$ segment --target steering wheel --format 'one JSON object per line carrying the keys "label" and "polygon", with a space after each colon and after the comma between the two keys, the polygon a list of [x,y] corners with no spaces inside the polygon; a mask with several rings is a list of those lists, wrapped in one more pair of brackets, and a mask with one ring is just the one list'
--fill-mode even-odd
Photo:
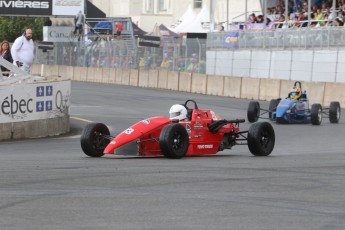
{"label": "steering wheel", "polygon": [[187,109],[191,109],[191,108],[187,106],[188,102],[190,102],[194,104],[194,109],[198,109],[197,103],[193,100],[192,99],[188,99],[184,104],[184,105]]}

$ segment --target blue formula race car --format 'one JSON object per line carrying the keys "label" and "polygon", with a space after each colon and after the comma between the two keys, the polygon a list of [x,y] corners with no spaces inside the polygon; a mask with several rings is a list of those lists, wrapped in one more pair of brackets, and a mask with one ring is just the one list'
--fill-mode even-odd
{"label": "blue formula race car", "polygon": [[[261,109],[258,101],[250,101],[247,112],[247,118],[249,122],[256,122],[260,118],[269,119],[278,123],[283,124],[303,124],[310,123],[314,125],[320,125],[322,121],[322,118],[329,118],[331,123],[338,123],[340,118],[341,110],[339,101],[334,101],[330,103],[330,107],[326,108],[322,108],[321,104],[317,103],[313,104],[309,108],[309,101],[307,96],[306,91],[302,92],[302,86],[300,81],[296,81],[292,89],[287,98],[283,99],[279,98],[270,100],[269,109]],[[268,114],[268,118],[263,116],[264,114]]]}

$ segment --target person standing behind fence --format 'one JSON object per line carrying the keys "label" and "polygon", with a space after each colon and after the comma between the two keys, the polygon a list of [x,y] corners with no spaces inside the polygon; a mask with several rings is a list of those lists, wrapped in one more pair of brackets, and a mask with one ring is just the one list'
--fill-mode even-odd
{"label": "person standing behind fence", "polygon": [[35,47],[32,38],[33,33],[31,28],[29,28],[25,30],[25,31],[21,36],[16,39],[11,49],[12,59],[13,57],[13,63],[25,71],[25,72],[30,73],[31,71],[31,65],[33,64],[34,60],[34,51]]}
{"label": "person standing behind fence", "polygon": [[[6,60],[11,63],[13,62],[13,61],[10,49],[10,45],[8,41],[4,40],[0,45],[0,52],[1,58],[5,59]],[[1,66],[2,75],[5,76],[9,76],[9,73],[5,73],[8,72],[10,71],[3,66]]]}
{"label": "person standing behind fence", "polygon": [[75,20],[75,29],[73,33],[76,34],[77,30],[79,34],[80,35],[81,35],[83,31],[83,27],[85,19],[85,17],[83,13],[81,12],[83,11],[78,11],[80,12],[76,15]]}

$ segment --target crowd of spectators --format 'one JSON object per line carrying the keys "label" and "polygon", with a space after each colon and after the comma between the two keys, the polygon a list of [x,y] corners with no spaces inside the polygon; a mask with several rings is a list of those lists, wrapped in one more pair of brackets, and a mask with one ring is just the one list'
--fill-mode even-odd
{"label": "crowd of spectators", "polygon": [[[266,29],[287,28],[313,27],[328,26],[344,26],[345,14],[345,0],[336,0],[335,9],[333,11],[333,0],[318,0],[310,6],[310,15],[308,15],[308,1],[304,0],[289,0],[287,6],[285,6],[285,0],[279,0],[277,5],[273,7],[267,8],[266,26],[265,24]],[[249,16],[247,21],[247,25],[249,24],[254,28],[261,28],[257,26],[252,26],[253,25],[259,24],[263,25],[265,21],[264,15],[256,15],[254,13]],[[285,12],[287,8],[287,12],[288,18],[285,18]],[[249,25],[248,28],[252,28]]]}

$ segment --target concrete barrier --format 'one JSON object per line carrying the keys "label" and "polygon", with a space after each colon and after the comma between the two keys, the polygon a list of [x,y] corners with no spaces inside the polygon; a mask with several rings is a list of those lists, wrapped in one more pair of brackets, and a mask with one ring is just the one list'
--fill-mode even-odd
{"label": "concrete barrier", "polygon": [[158,70],[149,70],[148,77],[148,87],[153,88],[157,88],[158,86]]}
{"label": "concrete barrier", "polygon": [[192,73],[186,72],[180,72],[179,77],[179,83],[178,90],[180,91],[187,92],[191,92],[192,77]]}
{"label": "concrete barrier", "polygon": [[228,97],[241,98],[242,78],[240,77],[224,77],[224,83],[223,96]]}
{"label": "concrete barrier", "polygon": [[168,80],[167,89],[174,90],[176,90],[176,92],[179,88],[179,76],[180,72],[168,72]]}
{"label": "concrete barrier", "polygon": [[280,92],[280,82],[282,81],[275,79],[261,79],[260,82],[260,89],[259,100],[264,100],[269,101],[272,99],[274,99],[279,98]]}
{"label": "concrete barrier", "polygon": [[224,76],[208,76],[207,81],[207,87],[206,94],[211,95],[219,96],[223,96],[224,92]]}
{"label": "concrete barrier", "polygon": [[[311,105],[315,103],[319,103],[324,106],[325,106],[323,102],[325,87],[325,83],[323,82],[301,82],[302,84],[302,91],[306,90],[307,95],[309,100],[309,104]],[[289,90],[288,92],[290,92]],[[291,91],[291,88],[290,89]]]}
{"label": "concrete barrier", "polygon": [[[287,80],[281,80],[280,85],[280,92],[279,97],[283,99],[286,98],[293,87],[295,81]],[[303,84],[302,82],[302,86],[303,88]]]}
{"label": "concrete barrier", "polygon": [[103,70],[103,68],[97,67],[88,67],[87,70],[87,81],[90,82],[98,82],[96,83],[102,82]]}
{"label": "concrete barrier", "polygon": [[131,69],[130,72],[130,78],[129,85],[134,86],[138,86],[139,76],[139,70],[137,69]]}
{"label": "concrete barrier", "polygon": [[69,116],[71,97],[71,80],[48,81],[46,80],[27,83],[23,82],[19,84],[15,83],[9,86],[9,85],[0,86],[0,103],[2,108],[0,112],[0,126],[1,130],[0,135],[0,140],[31,138],[53,136],[69,132],[70,129]]}
{"label": "concrete barrier", "polygon": [[124,85],[130,85],[130,69],[122,69],[122,73],[121,84]]}
{"label": "concrete barrier", "polygon": [[194,93],[206,94],[207,87],[207,83],[208,75],[204,74],[193,73],[192,77],[192,81],[191,92]]}
{"label": "concrete barrier", "polygon": [[110,73],[111,69],[109,68],[103,68],[102,75],[101,83],[109,83],[110,81]]}
{"label": "concrete barrier", "polygon": [[59,70],[59,65],[43,65],[41,69],[41,76],[49,77],[50,76],[57,76],[59,71],[58,68]]}
{"label": "concrete barrier", "polygon": [[108,82],[105,83],[116,84],[116,79],[117,69],[111,68],[110,69],[109,74],[109,78]]}
{"label": "concrete barrier", "polygon": [[158,88],[165,89],[167,89],[168,79],[168,71],[166,70],[159,70],[158,75]]}
{"label": "concrete barrier", "polygon": [[58,68],[58,75],[60,76],[62,80],[71,79],[73,76],[74,71],[74,67],[72,66],[61,66],[61,64]]}
{"label": "concrete barrier", "polygon": [[114,84],[118,84],[121,85],[122,83],[122,73],[123,69],[115,69],[116,73],[115,74],[115,80]]}
{"label": "concrete barrier", "polygon": [[42,64],[33,64],[31,68],[31,74],[34,75],[41,75]]}
{"label": "concrete barrier", "polygon": [[341,108],[345,108],[345,83],[325,83],[324,97],[323,104],[328,107],[332,101],[339,101]]}
{"label": "concrete barrier", "polygon": [[253,99],[257,100],[259,98],[260,82],[260,78],[252,78],[244,77],[243,79],[242,77],[241,92],[241,98],[253,100]]}
{"label": "concrete barrier", "polygon": [[144,88],[148,87],[148,85],[149,71],[147,70],[140,70],[139,73],[139,77],[138,86],[141,87],[146,87]]}

